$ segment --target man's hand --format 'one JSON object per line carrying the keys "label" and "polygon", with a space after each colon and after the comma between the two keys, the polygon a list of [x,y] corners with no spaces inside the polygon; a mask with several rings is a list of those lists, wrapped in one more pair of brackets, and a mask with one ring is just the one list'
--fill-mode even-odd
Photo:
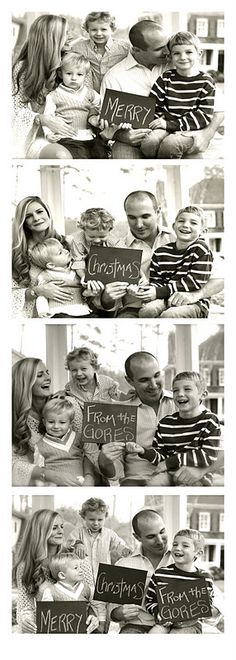
{"label": "man's hand", "polygon": [[151,129],[147,128],[141,129],[136,129],[130,128],[132,129],[121,129],[117,130],[114,136],[114,139],[124,143],[129,144],[133,146],[139,146],[144,138],[145,137],[151,132]]}
{"label": "man's hand", "polygon": [[108,479],[113,479],[116,475],[116,471],[115,460],[122,459],[123,455],[123,451],[125,447],[125,443],[119,442],[114,442],[103,445],[98,457],[98,462],[101,473]]}
{"label": "man's hand", "polygon": [[87,629],[87,633],[91,633],[96,629],[98,628],[99,624],[99,620],[96,616],[91,614],[92,615],[89,615],[86,621]]}
{"label": "man's hand", "polygon": [[101,281],[89,280],[87,282],[83,282],[83,284],[81,280],[81,284],[85,287],[82,294],[83,297],[86,298],[94,297],[100,294],[101,294],[104,289],[104,285]]}
{"label": "man's hand", "polygon": [[166,130],[167,124],[165,119],[163,118],[165,117],[160,117],[154,120],[149,124],[149,128],[153,129],[151,130],[158,129],[162,129]]}
{"label": "man's hand", "polygon": [[163,473],[163,472],[167,471],[166,461],[161,461],[156,468],[156,473]]}
{"label": "man's hand", "polygon": [[105,307],[112,307],[115,303],[117,301],[123,298],[123,297],[126,293],[128,282],[111,282],[106,285],[104,290],[102,294],[102,305]]}
{"label": "man's hand", "polygon": [[[195,482],[202,478],[206,472],[206,468],[200,469],[202,468],[192,468],[183,466],[173,473],[174,481],[175,485],[180,485],[189,486],[194,485]],[[208,472],[210,470],[209,466],[208,468]]]}
{"label": "man's hand", "polygon": [[124,605],[119,606],[113,610],[111,616],[112,620],[117,621],[127,621],[127,622],[139,616],[139,612],[143,610],[142,606],[130,604],[126,604]]}
{"label": "man's hand", "polygon": [[134,442],[133,442],[130,441],[126,443],[125,448],[127,453],[140,454],[140,453],[142,454],[144,453],[144,449],[141,446]]}
{"label": "man's hand", "polygon": [[155,300],[156,300],[156,287],[152,285],[148,285],[146,282],[146,284],[130,285],[127,290],[129,294],[130,293],[136,298],[142,302],[145,303]]}
{"label": "man's hand", "polygon": [[186,305],[196,303],[199,299],[199,293],[198,291],[196,292],[176,292],[171,295],[168,299],[168,307]]}

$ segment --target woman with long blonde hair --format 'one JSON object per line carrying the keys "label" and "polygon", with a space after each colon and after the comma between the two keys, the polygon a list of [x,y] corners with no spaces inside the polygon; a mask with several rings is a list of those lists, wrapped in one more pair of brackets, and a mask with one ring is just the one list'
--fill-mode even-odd
{"label": "woman with long blonde hair", "polygon": [[[70,154],[64,147],[64,155],[62,145],[50,145],[43,136],[36,139],[40,126],[46,126],[54,132],[58,132],[63,137],[75,137],[68,121],[61,118],[52,118],[44,114],[44,107],[47,94],[55,88],[57,83],[57,70],[60,65],[62,51],[67,48],[67,22],[64,17],[51,14],[45,14],[39,16],[31,25],[28,36],[13,64],[12,75],[13,87],[12,91],[13,107],[13,134],[12,139],[13,157],[18,158],[54,158],[60,157],[71,158]],[[57,154],[57,149],[60,149],[60,155]]]}

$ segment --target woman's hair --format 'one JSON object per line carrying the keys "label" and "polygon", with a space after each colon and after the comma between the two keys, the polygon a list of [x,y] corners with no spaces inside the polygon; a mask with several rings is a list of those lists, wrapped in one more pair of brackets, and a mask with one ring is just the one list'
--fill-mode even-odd
{"label": "woman's hair", "polygon": [[41,360],[37,358],[29,358],[20,359],[12,368],[12,442],[17,453],[24,456],[29,450],[29,441],[31,436],[31,432],[28,425],[27,420],[29,412],[32,406],[32,389],[37,377],[38,366]]}
{"label": "woman's hair", "polygon": [[65,398],[64,400],[60,399],[51,398],[51,399],[47,401],[42,411],[42,416],[44,419],[48,412],[49,414],[53,412],[59,414],[66,412],[68,415],[71,423],[73,421],[75,414],[73,403]]}
{"label": "woman's hair", "polygon": [[79,513],[82,518],[85,518],[87,513],[98,511],[99,511],[106,514],[106,518],[108,516],[108,512],[109,508],[103,500],[99,498],[91,498],[87,500],[82,504],[82,507]]}
{"label": "woman's hair", "polygon": [[53,222],[50,210],[47,204],[38,196],[29,196],[24,198],[17,204],[13,221],[12,230],[12,274],[17,283],[27,287],[30,283],[30,261],[28,251],[28,242],[31,236],[31,231],[27,226],[25,221],[29,203],[36,202],[42,206],[47,212],[50,222],[49,228],[45,232],[45,238],[55,238],[63,244],[63,237],[60,236],[53,227]]}
{"label": "woman's hair", "polygon": [[108,231],[112,229],[115,221],[114,217],[107,211],[103,208],[90,208],[81,214],[80,220],[78,226],[84,229],[89,228],[95,228],[99,229],[108,230]]}
{"label": "woman's hair", "polygon": [[[38,17],[31,25],[28,36],[13,66],[13,73],[16,66],[17,66],[16,82],[14,94],[18,94],[20,83],[21,85],[25,103],[34,101],[43,106],[47,93],[56,88],[56,71],[60,65],[61,57],[61,53],[65,40],[67,22],[65,18],[51,14],[46,14]],[[22,65],[18,71],[19,63]]]}
{"label": "woman's hair", "polygon": [[90,66],[91,66],[89,61],[88,58],[83,55],[73,51],[65,52],[62,56],[60,65],[59,72],[67,66],[72,66],[84,68],[84,72],[86,73],[90,70]]}
{"label": "woman's hair", "polygon": [[[55,519],[59,514],[55,511],[47,509],[40,509],[33,514],[29,519],[19,548],[17,552],[14,569],[14,573],[19,565],[22,561],[24,565],[22,579],[22,583],[31,594],[35,594],[39,585],[45,578],[45,576],[42,564],[48,557],[48,540],[51,535],[53,526]],[[58,548],[58,552],[61,550],[61,544]]]}
{"label": "woman's hair", "polygon": [[116,26],[115,17],[111,14],[108,12],[92,12],[87,15],[85,19],[82,27],[87,31],[88,31],[89,25],[95,21],[99,20],[108,23],[112,31],[116,31]]}
{"label": "woman's hair", "polygon": [[66,369],[70,370],[70,362],[76,359],[82,359],[89,360],[91,365],[93,366],[96,371],[99,367],[98,362],[98,357],[96,353],[89,348],[85,346],[78,347],[80,348],[75,347],[72,351],[67,354],[65,363]]}

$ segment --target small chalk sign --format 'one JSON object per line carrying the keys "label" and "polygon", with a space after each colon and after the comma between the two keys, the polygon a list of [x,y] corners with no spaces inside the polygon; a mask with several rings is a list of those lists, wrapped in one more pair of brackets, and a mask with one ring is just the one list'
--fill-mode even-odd
{"label": "small chalk sign", "polygon": [[158,581],[156,589],[158,605],[158,610],[162,623],[170,621],[173,622],[185,622],[201,618],[208,617],[212,615],[206,581],[202,578],[182,579],[175,576],[167,577],[164,574]]}
{"label": "small chalk sign", "polygon": [[42,601],[43,602],[38,601],[37,606],[36,615],[37,633],[42,634],[86,634],[87,630],[86,621],[88,604],[84,601]]}
{"label": "small chalk sign", "polygon": [[143,600],[146,580],[147,575],[147,571],[139,570],[101,563],[99,565],[95,588],[93,599],[106,602],[122,604],[134,604],[141,605]]}
{"label": "small chalk sign", "polygon": [[140,278],[140,273],[142,250],[109,247],[93,246],[90,247],[90,251],[86,262],[86,280],[93,280],[100,281],[104,284],[117,281],[133,284],[137,283]]}
{"label": "small chalk sign", "polygon": [[151,97],[147,97],[130,93],[108,89],[106,90],[101,110],[101,118],[107,120],[110,125],[112,124],[119,125],[122,123],[130,123],[133,128],[147,128],[154,118],[155,104],[155,99]]}
{"label": "small chalk sign", "polygon": [[109,403],[93,402],[85,402],[84,406],[83,417],[82,440],[85,443],[89,443],[106,444],[112,442],[136,442],[137,418],[137,410],[136,406]]}

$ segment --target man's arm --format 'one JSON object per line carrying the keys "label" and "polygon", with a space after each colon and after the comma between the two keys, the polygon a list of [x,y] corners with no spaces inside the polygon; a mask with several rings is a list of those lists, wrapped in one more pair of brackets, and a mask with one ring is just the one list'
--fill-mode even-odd
{"label": "man's arm", "polygon": [[171,295],[168,300],[169,306],[178,306],[186,304],[191,304],[195,303],[204,298],[210,298],[218,293],[223,290],[224,286],[224,280],[221,278],[210,278],[206,284],[200,289],[196,291],[192,292],[177,292]]}
{"label": "man's arm", "polygon": [[202,152],[207,150],[209,144],[215,133],[223,121],[224,117],[224,112],[214,112],[212,119],[210,123],[207,127],[200,130],[184,132],[183,134],[189,137],[193,137],[193,145],[188,153],[191,154]]}

